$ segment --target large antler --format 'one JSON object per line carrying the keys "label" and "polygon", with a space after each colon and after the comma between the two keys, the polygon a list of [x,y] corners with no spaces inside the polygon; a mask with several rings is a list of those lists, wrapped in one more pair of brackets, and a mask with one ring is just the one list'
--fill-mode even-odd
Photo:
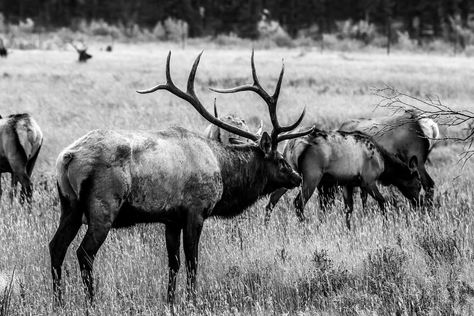
{"label": "large antler", "polygon": [[305,108],[296,122],[288,126],[281,126],[278,121],[276,109],[284,72],[284,64],[282,64],[282,68],[278,80],[275,90],[272,96],[267,93],[260,84],[256,72],[254,60],[254,50],[252,50],[251,59],[251,67],[253,80],[253,84],[249,84],[229,89],[223,89],[209,88],[213,91],[220,93],[232,93],[244,91],[252,91],[258,94],[267,104],[273,128],[271,135],[273,149],[276,149],[278,142],[288,139],[304,136],[312,132],[313,128],[297,133],[281,135],[278,134],[293,131],[302,121],[305,114]]}
{"label": "large antler", "polygon": [[151,93],[160,90],[166,90],[191,104],[203,117],[211,123],[221,128],[239,136],[256,141],[260,138],[258,136],[226,123],[222,121],[208,112],[199,100],[194,91],[194,81],[197,68],[201,58],[202,52],[197,56],[190,73],[187,84],[187,91],[185,92],[179,89],[172,81],[170,73],[170,65],[171,51],[170,51],[167,58],[166,69],[166,84],[161,84],[147,90],[139,90],[138,93],[142,94]]}

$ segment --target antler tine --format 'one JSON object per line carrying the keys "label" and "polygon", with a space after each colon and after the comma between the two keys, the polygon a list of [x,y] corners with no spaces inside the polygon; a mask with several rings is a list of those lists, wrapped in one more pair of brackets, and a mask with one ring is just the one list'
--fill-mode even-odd
{"label": "antler tine", "polygon": [[[195,109],[199,113],[208,121],[213,124],[236,135],[256,141],[260,138],[258,136],[226,123],[222,121],[208,112],[199,100],[194,91],[194,82],[195,76],[202,52],[197,57],[190,72],[187,85],[187,92],[180,90],[172,81],[170,73],[170,66],[171,50],[168,55],[166,66],[166,84],[161,84],[146,90],[138,90],[137,92],[141,94],[151,93],[160,90],[166,90],[191,104]],[[216,110],[216,100],[214,100],[214,106]]]}
{"label": "antler tine", "polygon": [[249,84],[243,85],[233,88],[226,89],[214,88],[208,88],[212,91],[219,93],[232,93],[246,91],[251,91],[256,93],[269,105],[273,102],[272,98],[262,87],[259,82],[258,75],[257,77],[254,59],[254,49],[252,49],[251,60],[251,68],[253,81],[253,84]]}
{"label": "antler tine", "polygon": [[301,132],[293,133],[289,134],[279,135],[277,138],[277,143],[278,143],[285,140],[296,138],[300,137],[305,136],[313,132],[315,128],[315,126]]}
{"label": "antler tine", "polygon": [[195,97],[194,85],[194,81],[197,68],[199,64],[201,56],[203,52],[204,51],[201,51],[194,62],[188,78],[187,87],[187,93]]}
{"label": "antler tine", "polygon": [[70,42],[71,46],[73,46],[73,49],[74,47],[76,51],[79,52],[79,50],[76,45],[75,46],[73,42]]}
{"label": "antler tine", "polygon": [[282,67],[274,93],[272,97],[276,106],[276,104],[278,100],[279,95],[282,81],[284,74],[284,61],[282,58]]}
{"label": "antler tine", "polygon": [[292,124],[288,126],[281,126],[279,129],[279,133],[288,132],[295,129],[297,127],[298,127],[304,118],[305,114],[306,108],[304,108],[300,116],[295,123]]}
{"label": "antler tine", "polygon": [[252,77],[254,82],[253,85],[263,90],[259,82],[258,77],[256,71],[256,69],[254,59],[254,50],[252,47],[251,59],[251,63]]}
{"label": "antler tine", "polygon": [[172,80],[170,72],[170,66],[171,52],[170,50],[167,57],[166,66],[166,72],[165,70],[166,76],[166,84],[162,84],[156,85],[156,86],[149,89],[143,90],[137,90],[136,92],[140,94],[145,94],[154,92],[158,90],[167,90],[173,93],[178,92],[178,93],[182,93],[175,85]]}
{"label": "antler tine", "polygon": [[216,102],[216,97],[214,100],[214,115],[217,119],[218,118],[218,114]]}

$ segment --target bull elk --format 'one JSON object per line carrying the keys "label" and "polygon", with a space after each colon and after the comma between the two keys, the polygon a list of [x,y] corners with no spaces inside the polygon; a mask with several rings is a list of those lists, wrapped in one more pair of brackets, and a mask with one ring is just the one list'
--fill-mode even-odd
{"label": "bull elk", "polygon": [[[25,198],[30,202],[32,195],[32,188],[31,175],[43,142],[43,136],[40,128],[36,121],[28,113],[10,115],[4,118],[0,117],[0,173],[11,173],[11,179],[12,187],[15,189],[18,182],[22,185],[21,192],[22,202]],[[0,184],[0,197],[2,193],[1,184]]]}
{"label": "bull elk", "polygon": [[78,62],[83,63],[87,62],[88,60],[92,58],[92,55],[88,54],[87,51],[88,47],[83,44],[83,47],[81,48],[78,47],[72,43],[70,44],[74,47],[78,54]]}
{"label": "bull elk", "polygon": [[188,79],[186,92],[180,89],[173,83],[170,73],[170,51],[166,64],[166,83],[138,93],[145,94],[164,89],[186,101],[209,122],[231,133],[250,139],[252,143],[239,146],[226,146],[179,127],[161,131],[125,131],[95,130],[78,139],[60,153],[56,163],[58,191],[61,205],[61,214],[59,226],[49,245],[53,286],[56,302],[62,302],[61,279],[61,267],[68,247],[76,235],[84,219],[89,227],[77,251],[80,269],[87,296],[92,300],[94,293],[92,269],[95,256],[111,229],[142,223],[158,222],[166,225],[166,242],[169,268],[168,301],[174,303],[177,272],[180,267],[180,236],[183,231],[183,244],[187,273],[187,295],[195,299],[195,294],[199,239],[204,222],[210,216],[232,217],[241,213],[262,197],[282,187],[290,189],[300,185],[301,177],[294,171],[277,150],[278,142],[310,134],[311,129],[292,134],[288,133],[297,127],[303,119],[304,111],[298,120],[290,126],[280,126],[276,114],[277,102],[284,71],[283,67],[272,97],[259,85],[254,64],[254,55],[252,51],[251,64],[254,84],[221,92],[253,91],[262,97],[267,104],[273,126],[271,134],[264,132],[261,137],[224,122],[208,112],[195,94],[194,81],[201,54],[195,60]]}
{"label": "bull elk", "polygon": [[[296,197],[294,202],[298,217],[303,221],[304,217],[303,212],[305,205],[317,187],[323,185],[344,185],[344,198],[346,206],[346,225],[350,229],[350,221],[353,210],[353,187],[360,187],[370,194],[378,203],[384,215],[385,213],[385,199],[378,189],[375,182],[380,181],[385,185],[394,184],[413,204],[418,201],[421,185],[419,175],[416,168],[417,160],[416,156],[412,157],[408,166],[394,155],[390,153],[377,144],[370,136],[359,132],[343,132],[339,131],[329,132],[314,130],[311,134],[299,139],[294,139],[288,142],[284,150],[284,158],[302,175],[303,185],[300,194]],[[266,222],[268,222],[273,208],[287,189],[281,188],[272,194],[266,208]]]}
{"label": "bull elk", "polygon": [[[207,138],[215,140],[221,142],[226,145],[231,145],[242,144],[250,141],[250,140],[226,131],[210,123],[205,129],[204,134]],[[251,132],[247,124],[244,120],[233,114],[229,114],[220,118],[220,119],[228,124],[236,126],[248,132]],[[259,137],[263,131],[263,122],[264,121],[260,120],[260,125],[256,133]],[[217,111],[217,106],[214,102],[214,117],[219,118]]]}

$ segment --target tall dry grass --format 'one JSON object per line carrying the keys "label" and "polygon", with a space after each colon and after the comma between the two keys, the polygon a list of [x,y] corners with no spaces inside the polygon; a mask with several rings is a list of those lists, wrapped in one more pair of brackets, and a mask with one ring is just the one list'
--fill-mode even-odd
{"label": "tall dry grass", "polygon": [[[299,224],[294,216],[291,193],[279,203],[268,228],[263,226],[264,199],[240,216],[231,220],[210,219],[206,222],[201,241],[197,306],[190,306],[184,299],[185,272],[183,267],[178,280],[177,314],[256,315],[281,314],[428,314],[432,315],[459,314],[469,315],[474,312],[474,252],[472,179],[474,165],[469,161],[463,169],[456,163],[459,146],[450,145],[434,150],[428,170],[437,183],[434,209],[414,212],[403,202],[389,212],[389,219],[384,223],[374,202],[363,212],[359,202],[354,217],[354,231],[347,231],[343,222],[342,200],[323,214],[314,198],[307,207],[309,223]],[[180,125],[199,132],[208,124],[188,105],[165,92],[141,97],[133,91],[164,81],[164,65],[168,49],[173,49],[172,74],[176,82],[183,87],[194,58],[201,47],[187,49],[149,44],[136,45],[117,45],[112,55],[89,47],[94,57],[88,64],[77,64],[74,51],[15,51],[8,59],[0,60],[0,114],[28,111],[34,115],[44,132],[44,144],[34,176],[36,187],[32,209],[8,201],[6,194],[2,197],[0,211],[0,271],[15,271],[21,276],[5,313],[44,315],[53,313],[48,244],[58,224],[59,212],[53,176],[55,159],[60,150],[87,131],[98,128],[131,129],[163,129],[173,125]],[[316,123],[331,129],[347,118],[383,114],[372,110],[378,99],[370,94],[370,88],[390,85],[414,95],[435,94],[453,107],[468,108],[473,96],[472,84],[474,66],[469,59],[417,55],[321,54],[317,51],[291,50],[256,51],[257,70],[263,85],[272,90],[278,76],[281,58],[285,59],[286,71],[279,109],[283,122],[295,119],[305,105],[307,109],[305,124]],[[97,299],[94,306],[86,306],[75,251],[84,233],[84,228],[71,246],[64,263],[65,307],[54,312],[62,315],[93,314],[171,314],[164,300],[168,273],[163,225],[140,225],[111,233],[96,258]],[[249,50],[205,50],[196,80],[197,92],[210,109],[215,95],[208,90],[208,86],[230,86],[250,81]],[[220,113],[233,112],[256,124],[261,116],[269,128],[270,124],[264,105],[255,95],[245,93],[218,97]]]}

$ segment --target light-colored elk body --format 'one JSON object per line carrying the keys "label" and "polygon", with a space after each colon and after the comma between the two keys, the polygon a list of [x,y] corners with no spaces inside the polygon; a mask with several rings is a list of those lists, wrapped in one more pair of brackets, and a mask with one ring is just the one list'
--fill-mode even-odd
{"label": "light-colored elk body", "polygon": [[[361,187],[375,199],[376,199],[383,213],[385,200],[376,185],[377,181],[396,185],[400,190],[414,201],[418,199],[421,186],[415,167],[415,160],[411,161],[412,168],[379,146],[367,135],[357,132],[349,133],[336,131],[332,132],[316,131],[305,137],[289,141],[285,147],[284,156],[291,166],[301,174],[303,179],[302,191],[295,200],[295,206],[300,219],[304,218],[303,212],[304,207],[316,188],[322,185],[339,185],[344,186],[344,197],[347,208],[346,217],[346,224],[350,229],[350,218],[353,211],[353,203],[352,196],[354,187]],[[286,190],[283,188],[273,193],[267,206],[266,220],[268,221],[272,209]]]}
{"label": "light-colored elk body", "polygon": [[[181,208],[197,208],[210,211],[221,197],[223,192],[219,146],[199,136],[180,128],[175,128],[165,131],[122,131],[96,130],[90,132],[65,149],[59,156],[57,162],[57,174],[61,176],[59,180],[59,186],[64,197],[70,200],[80,200],[81,188],[88,179],[94,177],[91,189],[99,200],[115,200],[119,207],[114,209],[117,213],[112,215],[108,208],[98,208],[98,212],[102,211],[107,212],[108,226],[127,226],[146,221],[162,221],[177,215]],[[95,192],[99,188],[104,188],[106,196],[102,196],[102,192]],[[121,224],[120,216],[128,220]],[[122,204],[126,204],[126,209],[120,210]],[[101,213],[88,215],[102,217]],[[205,213],[201,215],[207,218],[210,214]],[[133,212],[128,211],[133,208]]]}
{"label": "light-colored elk body", "polygon": [[248,145],[228,146],[181,128],[173,128],[163,131],[119,131],[99,130],[91,131],[66,148],[59,156],[57,162],[58,189],[61,205],[61,216],[59,226],[50,244],[51,268],[55,298],[61,303],[61,267],[68,247],[77,233],[85,216],[88,229],[77,251],[82,278],[90,298],[94,296],[92,268],[95,256],[112,227],[129,226],[138,223],[157,222],[166,224],[166,241],[169,269],[168,300],[173,303],[177,276],[180,265],[180,237],[183,232],[183,245],[186,262],[188,292],[194,296],[195,290],[199,240],[204,220],[210,216],[231,217],[241,213],[261,197],[282,187],[293,188],[301,184],[301,177],[294,171],[277,150],[278,142],[306,135],[312,130],[280,135],[295,129],[301,122],[305,113],[291,126],[280,126],[276,114],[278,95],[283,75],[282,69],[274,95],[270,96],[258,83],[252,54],[252,72],[255,84],[227,90],[214,90],[223,93],[254,90],[266,101],[273,126],[271,136],[266,132],[260,137],[219,120],[207,111],[196,96],[194,90],[194,79],[200,56],[196,60],[191,71],[186,92],[177,88],[171,80],[170,69],[170,53],[167,60],[166,73],[167,83],[139,93],[149,93],[159,90],[166,90],[187,101],[208,121],[232,133],[253,140]]}
{"label": "light-colored elk body", "polygon": [[412,157],[416,157],[417,161],[417,168],[419,172],[423,188],[426,195],[425,197],[427,205],[431,203],[433,198],[435,183],[426,170],[425,164],[431,149],[434,142],[439,136],[439,132],[438,125],[433,120],[426,118],[419,118],[414,111],[407,111],[400,115],[396,115],[365,119],[355,119],[349,120],[343,123],[340,128],[341,131],[360,131],[372,136],[379,145],[405,162],[408,163]]}
{"label": "light-colored elk body", "polygon": [[[0,119],[0,173],[12,173],[12,185],[15,187],[18,181],[22,184],[22,195],[31,198],[32,190],[31,175],[43,141],[43,135],[39,126],[35,120],[30,115],[26,114],[14,114]],[[0,186],[0,196],[2,191]]]}

